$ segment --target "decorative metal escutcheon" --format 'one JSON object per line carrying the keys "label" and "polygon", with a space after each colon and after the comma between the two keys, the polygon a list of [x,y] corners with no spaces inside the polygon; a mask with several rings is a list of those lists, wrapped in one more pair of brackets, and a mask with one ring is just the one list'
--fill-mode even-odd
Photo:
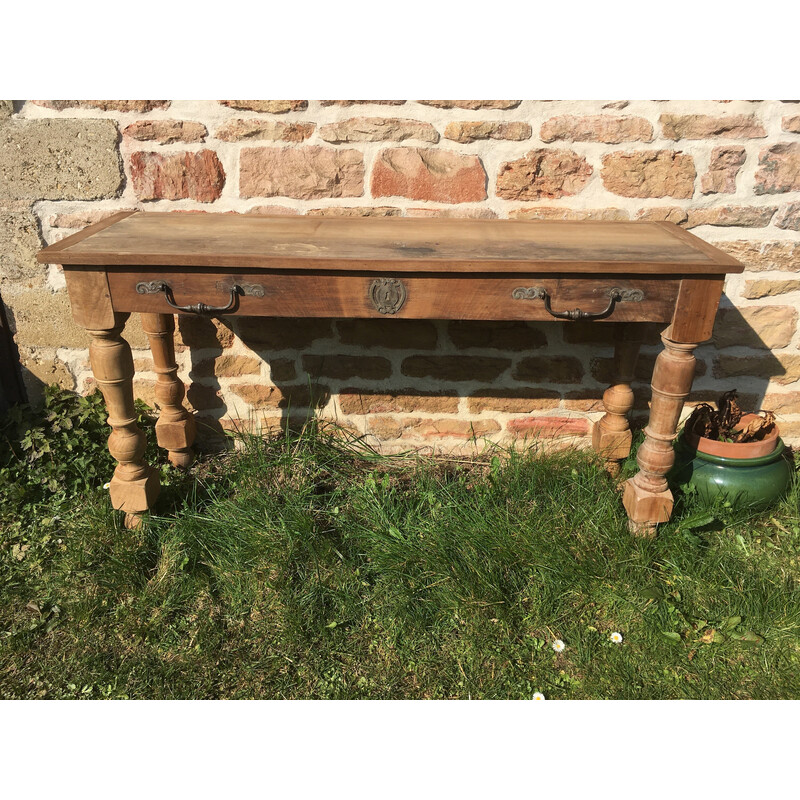
{"label": "decorative metal escutcheon", "polygon": [[396,314],[403,306],[407,298],[407,290],[403,281],[393,278],[380,278],[374,280],[370,286],[369,295],[372,302],[378,312],[382,314]]}
{"label": "decorative metal escutcheon", "polygon": [[239,282],[233,285],[226,285],[220,282],[219,282],[214,285],[221,291],[228,291],[235,286],[239,286],[241,296],[250,296],[259,298],[263,298],[265,295],[265,291],[262,285],[253,283]]}
{"label": "decorative metal escutcheon", "polygon": [[586,312],[577,308],[565,311],[552,311],[550,295],[544,287],[517,287],[512,292],[512,298],[520,300],[526,300],[543,299],[545,310],[555,318],[573,320],[600,320],[611,316],[618,302],[641,302],[644,298],[644,293],[638,289],[624,289],[617,287],[606,290],[605,294],[609,299],[609,303],[603,311],[597,312]]}
{"label": "decorative metal escutcheon", "polygon": [[227,313],[236,307],[238,296],[247,296],[264,297],[264,288],[259,284],[235,283],[228,287],[217,286],[221,291],[230,291],[230,298],[227,306],[210,306],[202,302],[184,306],[178,305],[175,300],[171,286],[165,281],[151,281],[147,282],[140,282],[135,286],[138,294],[152,294],[163,293],[169,306],[179,312],[206,315]]}
{"label": "decorative metal escutcheon", "polygon": [[512,292],[512,298],[520,300],[531,300],[543,298],[546,293],[545,289],[541,287],[517,287]]}

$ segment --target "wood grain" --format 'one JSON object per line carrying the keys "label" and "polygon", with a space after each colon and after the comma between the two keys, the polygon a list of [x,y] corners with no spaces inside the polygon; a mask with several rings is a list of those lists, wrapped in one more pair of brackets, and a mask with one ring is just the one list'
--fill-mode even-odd
{"label": "wood grain", "polygon": [[96,268],[64,269],[67,287],[69,294],[73,317],[77,325],[87,329],[111,329],[115,323],[107,275],[104,270]]}
{"label": "wood grain", "polygon": [[669,223],[570,221],[494,220],[431,218],[364,218],[266,217],[229,214],[178,214],[141,212],[102,222],[39,252],[39,262],[106,266],[251,267],[290,269],[429,271],[460,272],[529,272],[538,271],[667,274],[714,274],[743,271],[742,264]]}
{"label": "wood grain", "polygon": [[[604,322],[669,322],[652,381],[653,403],[645,441],[638,454],[639,474],[625,484],[624,501],[633,530],[648,535],[671,514],[672,498],[664,478],[673,461],[672,438],[694,371],[693,348],[710,337],[725,275],[745,269],[738,261],[671,223],[381,218],[263,217],[222,214],[175,214],[122,212],[42,250],[36,257],[42,263],[63,263],[76,322],[90,330],[92,368],[106,399],[113,431],[109,446],[119,464],[111,483],[112,504],[134,516],[151,506],[158,491],[158,475],[143,462],[144,438],[136,424],[132,390],[133,365],[130,349],[120,334],[128,313],[142,311],[159,378],[156,392],[162,411],[157,436],[176,464],[190,461],[194,422],[183,407],[172,342],[173,313],[163,293],[138,293],[136,284],[166,280],[178,305],[226,306],[233,284],[261,284],[264,296],[239,296],[231,313],[242,316],[364,318],[484,320],[553,321],[541,298],[516,299],[514,289],[545,288],[555,311],[599,312],[607,307],[611,288],[642,291],[642,302],[621,302]],[[627,456],[631,437],[626,417],[632,402],[630,383],[639,343],[622,331],[617,341],[614,381],[604,396],[607,412],[594,431],[594,444],[611,464]],[[402,282],[406,299],[393,313],[381,313],[371,295],[372,283],[382,277]]]}
{"label": "wood grain", "polygon": [[693,234],[671,222],[663,221],[659,221],[655,223],[661,227],[667,232],[684,242],[689,246],[695,248],[709,257],[721,265],[726,265],[734,268],[724,271],[733,273],[743,271],[743,265],[736,259],[732,256],[722,251]]}
{"label": "wood grain", "polygon": [[141,314],[142,325],[150,343],[157,380],[155,392],[156,401],[160,411],[159,417],[155,427],[158,444],[169,452],[169,460],[175,466],[185,468],[193,462],[193,452],[191,446],[194,440],[196,431],[194,418],[183,406],[185,391],[183,382],[177,377],[178,368],[175,360],[174,341],[175,320],[173,314]]}
{"label": "wood grain", "polygon": [[684,278],[681,282],[675,306],[675,315],[668,333],[670,339],[676,342],[699,343],[710,340],[724,282],[724,276],[718,277]]}
{"label": "wood grain", "polygon": [[624,484],[623,503],[629,516],[629,525],[633,533],[647,537],[655,536],[657,524],[669,521],[673,506],[673,498],[666,477],[675,460],[673,444],[681,411],[691,388],[695,367],[694,349],[698,345],[691,343],[676,343],[662,334],[664,349],[657,358],[651,382],[652,395],[650,416],[645,431],[645,440],[637,452],[638,473]]}
{"label": "wood grain", "polygon": [[[55,255],[67,248],[71,248],[86,239],[126,218],[136,213],[136,211],[123,211],[91,225],[78,232],[67,237],[47,247],[36,256],[40,263],[62,263],[55,259]],[[48,261],[40,256],[45,252],[53,256],[54,260]]]}
{"label": "wood grain", "polygon": [[[109,491],[113,507],[134,515],[151,508],[160,491],[158,472],[144,462],[144,455],[146,444],[145,435],[138,425],[132,385],[134,366],[130,348],[122,333],[128,314],[115,314],[111,328],[91,330],[90,359],[93,375],[104,396],[108,413],[108,423],[113,430],[108,442],[109,451],[118,463],[110,483]],[[135,525],[136,518],[129,518],[125,524]]]}
{"label": "wood grain", "polygon": [[643,333],[638,325],[621,324],[615,328],[615,338],[614,367],[611,386],[603,394],[603,403],[606,414],[595,424],[592,433],[593,449],[604,457],[606,469],[615,477],[620,473],[621,463],[630,454],[632,439],[628,415],[634,405],[634,395],[631,387]]}
{"label": "wood grain", "polygon": [[223,307],[229,299],[233,283],[258,283],[264,287],[265,297],[241,297],[233,315],[247,316],[491,320],[552,320],[541,299],[515,300],[511,293],[518,287],[544,287],[551,296],[553,311],[568,310],[578,307],[587,312],[599,312],[609,305],[607,291],[612,288],[639,289],[644,293],[644,301],[618,303],[612,315],[602,322],[627,321],[671,321],[680,281],[668,278],[645,279],[618,275],[600,275],[582,279],[567,275],[472,276],[468,275],[413,275],[384,273],[381,277],[396,277],[406,285],[407,299],[401,309],[394,315],[380,314],[370,298],[370,288],[377,275],[373,273],[343,275],[333,272],[276,272],[254,271],[190,273],[175,271],[118,268],[108,275],[115,310],[166,313],[171,311],[163,294],[140,294],[135,290],[138,282],[166,281],[172,289],[176,304],[188,305],[200,302]]}

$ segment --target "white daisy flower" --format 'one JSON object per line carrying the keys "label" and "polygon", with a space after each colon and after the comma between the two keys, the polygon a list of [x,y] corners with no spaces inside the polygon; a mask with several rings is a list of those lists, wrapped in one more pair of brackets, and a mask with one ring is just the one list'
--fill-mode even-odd
{"label": "white daisy flower", "polygon": [[552,646],[553,650],[558,653],[562,652],[565,648],[565,644],[561,639],[553,641]]}
{"label": "white daisy flower", "polygon": [[110,482],[108,482],[104,484],[103,487],[104,490],[108,490],[110,487]]}
{"label": "white daisy flower", "polygon": [[544,700],[546,699],[544,695],[540,692],[537,692],[533,694],[533,700]]}
{"label": "white daisy flower", "polygon": [[618,643],[622,643],[623,639],[622,635],[618,632],[612,632],[610,635],[610,640],[615,643],[620,644]]}

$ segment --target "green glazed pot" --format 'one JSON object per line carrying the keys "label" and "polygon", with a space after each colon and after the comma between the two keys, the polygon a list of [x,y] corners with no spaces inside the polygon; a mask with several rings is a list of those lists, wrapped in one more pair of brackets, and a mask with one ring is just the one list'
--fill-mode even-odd
{"label": "green glazed pot", "polygon": [[718,497],[750,506],[756,509],[765,509],[778,499],[788,488],[791,478],[791,468],[784,454],[784,444],[780,437],[774,450],[768,455],[752,458],[735,458],[707,454],[692,448],[681,434],[676,443],[676,463],[667,475],[670,485],[680,487],[693,486],[701,497],[711,502]]}

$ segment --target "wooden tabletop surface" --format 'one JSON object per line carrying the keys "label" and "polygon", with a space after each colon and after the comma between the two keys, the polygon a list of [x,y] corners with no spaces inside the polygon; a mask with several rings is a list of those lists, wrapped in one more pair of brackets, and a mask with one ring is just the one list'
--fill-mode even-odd
{"label": "wooden tabletop surface", "polygon": [[655,275],[738,273],[745,269],[738,261],[677,226],[666,222],[542,221],[380,217],[364,218],[292,216],[271,217],[230,214],[192,214],[145,212],[122,212],[40,251],[38,261],[66,265],[265,268],[294,269],[484,272],[633,273]]}

